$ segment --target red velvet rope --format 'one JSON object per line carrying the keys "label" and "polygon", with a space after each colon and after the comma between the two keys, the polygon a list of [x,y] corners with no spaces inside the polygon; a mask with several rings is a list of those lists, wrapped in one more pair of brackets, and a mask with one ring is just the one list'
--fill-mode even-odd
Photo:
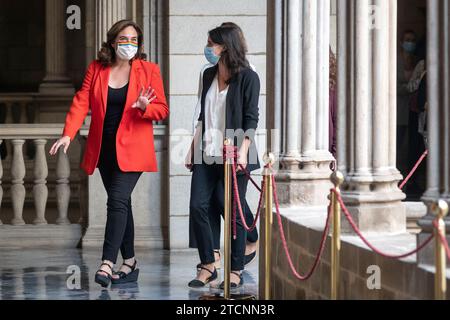
{"label": "red velvet rope", "polygon": [[280,235],[282,242],[284,250],[286,256],[291,270],[296,278],[303,281],[309,279],[313,274],[317,267],[321,257],[325,248],[326,240],[328,235],[332,213],[331,210],[331,206],[328,206],[328,211],[326,221],[321,240],[319,249],[317,253],[313,264],[310,270],[305,275],[301,275],[296,269],[293,263],[289,250],[285,236],[280,212],[276,185],[274,176],[272,176],[273,190],[274,201],[276,209],[277,218],[279,229]]}
{"label": "red velvet rope", "polygon": [[424,152],[418,160],[408,175],[401,183],[399,186],[400,190],[401,188],[402,190],[405,185],[407,183],[418,168],[428,154],[428,150],[425,150]]}
{"label": "red velvet rope", "polygon": [[[234,223],[236,220],[236,208],[238,211],[244,228],[248,233],[254,230],[256,226],[257,222],[259,218],[262,205],[262,201],[264,196],[264,189],[265,183],[263,178],[261,185],[261,189],[263,190],[260,195],[258,203],[258,207],[253,224],[250,226],[247,225],[243,211],[242,206],[240,199],[237,181],[236,166],[234,162],[232,167],[233,189],[234,194],[233,201],[233,211]],[[236,236],[235,229],[234,231],[234,236]]]}
{"label": "red velvet rope", "polygon": [[343,201],[339,192],[338,193],[334,187],[331,191],[335,193],[337,199],[340,204],[344,214],[351,226],[355,232],[368,247],[376,253],[384,257],[394,259],[399,259],[407,257],[417,253],[422,249],[433,239],[434,235],[430,235],[426,240],[415,249],[409,252],[402,254],[398,255],[394,255],[382,252],[376,248],[363,236],[361,232],[358,228],[351,215],[345,205]]}
{"label": "red velvet rope", "polygon": [[258,207],[253,224],[250,226],[247,225],[243,211],[238,189],[237,178],[237,160],[237,148],[233,146],[224,146],[224,159],[232,159],[232,167],[233,191],[234,195],[233,200],[233,212],[232,216],[233,234],[233,238],[236,239],[236,228],[237,230],[236,221],[237,223],[236,214],[237,216],[236,210],[238,209],[243,226],[246,231],[249,232],[253,231],[256,227],[257,222],[260,216],[260,214],[264,192],[264,178],[261,183],[261,187],[252,179],[250,173],[241,165],[239,165],[246,175],[248,179],[252,182],[261,194],[259,198]]}

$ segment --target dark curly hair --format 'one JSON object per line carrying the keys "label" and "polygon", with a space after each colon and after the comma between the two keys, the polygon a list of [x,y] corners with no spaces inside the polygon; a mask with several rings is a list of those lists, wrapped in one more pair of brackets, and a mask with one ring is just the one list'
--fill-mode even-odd
{"label": "dark curly hair", "polygon": [[250,66],[246,56],[247,47],[242,33],[237,26],[220,26],[208,32],[210,38],[213,43],[224,46],[222,51],[220,61],[222,61],[230,72],[230,77],[227,82],[228,85],[236,75],[245,68],[249,68]]}
{"label": "dark curly hair", "polygon": [[138,37],[138,50],[136,56],[130,60],[130,65],[134,59],[141,59],[146,60],[146,55],[143,51],[143,35],[142,30],[137,23],[131,20],[120,20],[113,25],[110,29],[107,34],[107,41],[102,43],[102,46],[100,50],[97,55],[98,59],[103,66],[110,66],[115,63],[116,57],[116,53],[113,45],[118,35],[121,31],[127,27],[132,26],[136,30]]}

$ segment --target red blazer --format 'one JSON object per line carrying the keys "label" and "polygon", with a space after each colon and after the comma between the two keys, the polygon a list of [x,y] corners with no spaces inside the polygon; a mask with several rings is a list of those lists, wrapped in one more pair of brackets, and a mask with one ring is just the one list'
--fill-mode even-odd
{"label": "red blazer", "polygon": [[[156,156],[154,149],[153,127],[152,122],[162,120],[168,116],[169,111],[166,100],[162,81],[158,65],[139,59],[132,62],[127,96],[123,114],[117,133],[116,140],[117,160],[121,171],[157,172]],[[101,147],[104,117],[106,112],[110,67],[104,67],[96,59],[89,66],[81,88],[76,94],[66,118],[63,136],[69,136],[72,141],[80,128],[90,108],[91,111],[91,122],[85,150],[81,167],[88,175],[92,174],[97,166]],[[138,108],[130,108],[137,99],[141,88],[146,88],[150,86],[155,90],[156,98],[152,103],[147,106],[145,112]]]}

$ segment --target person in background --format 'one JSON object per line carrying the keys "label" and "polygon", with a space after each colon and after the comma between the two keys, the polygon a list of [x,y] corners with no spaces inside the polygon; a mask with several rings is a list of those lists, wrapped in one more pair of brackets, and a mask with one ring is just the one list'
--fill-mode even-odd
{"label": "person in background", "polygon": [[[424,85],[426,78],[426,47],[411,46],[410,50],[415,49],[414,52],[418,52],[416,61],[418,61],[414,68],[410,77],[409,81],[398,86],[398,92],[401,93],[409,94],[409,98],[408,105],[409,109],[408,122],[408,141],[407,164],[407,170],[402,174],[406,175],[412,168],[425,150],[424,140],[419,131],[419,120],[421,109],[425,107],[420,105],[419,96],[425,89]],[[421,165],[406,187],[406,193],[409,200],[419,200],[425,189],[424,183],[420,183],[424,174],[425,166]]]}
{"label": "person in background", "polygon": [[408,129],[410,114],[410,105],[413,93],[417,89],[413,86],[407,87],[413,77],[413,74],[418,61],[415,55],[417,38],[416,33],[412,30],[406,30],[403,34],[401,40],[397,66],[397,147],[397,163],[399,163],[400,172],[405,175],[408,169],[405,165],[407,161],[401,158],[407,156],[408,140]]}

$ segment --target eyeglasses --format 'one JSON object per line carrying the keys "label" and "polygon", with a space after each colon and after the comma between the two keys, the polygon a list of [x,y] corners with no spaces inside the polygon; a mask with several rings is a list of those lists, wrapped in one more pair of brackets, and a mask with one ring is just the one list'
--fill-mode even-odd
{"label": "eyeglasses", "polygon": [[129,44],[127,43],[134,45],[138,45],[138,41],[136,36],[120,36],[117,42],[120,44]]}

